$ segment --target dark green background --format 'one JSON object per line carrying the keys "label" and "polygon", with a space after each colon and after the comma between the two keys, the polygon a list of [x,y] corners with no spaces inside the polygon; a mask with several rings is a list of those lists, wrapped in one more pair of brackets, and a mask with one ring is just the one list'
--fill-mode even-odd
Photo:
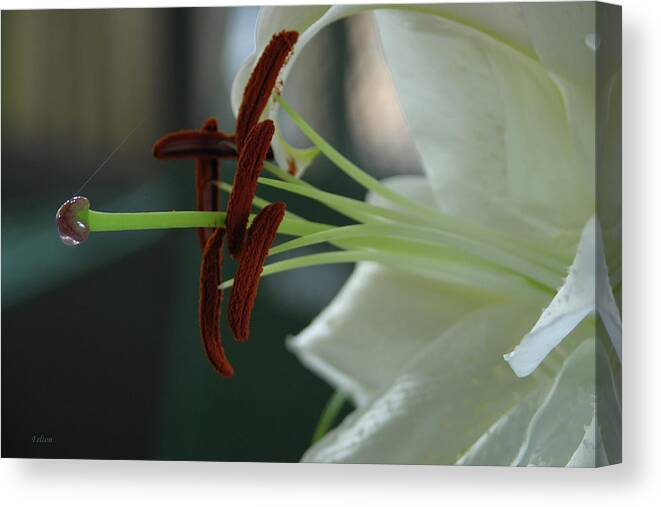
{"label": "dark green background", "polygon": [[[286,273],[265,279],[253,314],[251,341],[240,345],[232,343],[224,319],[222,330],[237,375],[231,382],[218,378],[206,362],[197,331],[199,251],[194,231],[98,233],[76,249],[59,243],[53,221],[55,211],[138,123],[138,130],[82,192],[95,208],[106,211],[188,209],[194,207],[193,162],[158,162],[151,158],[151,143],[165,132],[198,127],[210,115],[218,117],[222,129],[233,130],[228,91],[236,66],[252,49],[256,8],[184,9],[2,12],[2,456],[27,457],[280,461],[297,461],[308,445],[321,411],[332,392],[329,386],[304,368],[284,346],[285,338],[300,331],[334,295],[352,269],[347,266],[306,269],[305,284],[291,282]],[[327,29],[325,53],[318,70],[333,76],[318,107],[324,124],[314,124],[337,146],[352,155],[345,128],[343,70],[347,55],[343,24]],[[360,198],[363,194],[320,160],[310,174],[311,181],[325,189]],[[286,197],[290,209],[316,220],[338,221],[338,217],[305,200]],[[51,444],[34,444],[31,438],[41,435],[54,439]],[[231,181],[233,164],[223,165],[223,179]],[[235,268],[229,261],[224,268],[227,278]],[[262,192],[267,199],[279,197],[272,192]],[[289,298],[277,296],[286,287]]]}

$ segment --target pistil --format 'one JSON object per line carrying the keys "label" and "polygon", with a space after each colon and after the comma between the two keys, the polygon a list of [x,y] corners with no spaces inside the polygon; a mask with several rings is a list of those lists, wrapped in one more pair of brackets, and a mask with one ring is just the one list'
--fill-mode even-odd
{"label": "pistil", "polygon": [[87,198],[80,196],[76,196],[63,203],[56,213],[56,222],[60,238],[64,244],[74,246],[79,244],[88,238],[90,230],[88,221],[88,217],[90,204]]}
{"label": "pistil", "polygon": [[[103,212],[90,209],[89,199],[82,196],[77,196],[68,200],[61,206],[56,215],[56,222],[61,240],[68,245],[78,245],[89,237],[90,233],[166,229],[199,228],[212,228],[225,227],[226,212],[175,211],[145,212]],[[297,218],[285,218],[278,229],[278,233],[294,236],[303,236],[334,228],[334,226]],[[249,215],[248,224],[252,223],[256,215]]]}

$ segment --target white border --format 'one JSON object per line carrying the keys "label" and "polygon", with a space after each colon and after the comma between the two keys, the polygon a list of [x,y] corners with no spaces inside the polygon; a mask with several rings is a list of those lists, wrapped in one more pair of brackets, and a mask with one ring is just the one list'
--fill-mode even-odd
{"label": "white border", "polygon": [[[661,337],[657,320],[661,312],[660,281],[661,242],[658,235],[661,212],[661,125],[661,74],[658,63],[661,52],[661,1],[623,0],[624,14],[624,285],[625,384],[624,389],[624,465],[598,470],[517,469],[438,467],[358,466],[180,462],[1,460],[0,465],[0,493],[3,505],[87,506],[150,505],[168,506],[293,505],[323,506],[384,505],[414,506],[426,504],[451,506],[482,505],[493,507],[502,505],[559,506],[590,505],[609,506],[654,505],[661,496],[660,474],[661,396]],[[212,2],[182,1],[99,2],[0,1],[1,9],[24,8],[212,5]],[[248,0],[243,5],[261,3]]]}

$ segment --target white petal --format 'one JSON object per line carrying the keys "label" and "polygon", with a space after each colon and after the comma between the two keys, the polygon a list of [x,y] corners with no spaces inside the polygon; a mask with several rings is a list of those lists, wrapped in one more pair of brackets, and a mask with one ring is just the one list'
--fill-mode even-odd
{"label": "white petal", "polygon": [[[258,16],[255,37],[255,51],[245,61],[232,86],[232,108],[235,115],[238,113],[244,88],[258,57],[273,35],[283,30],[295,30],[302,34],[295,51],[294,60],[306,44],[324,27],[340,19],[368,10],[379,8],[379,6],[350,6],[342,5],[330,7],[321,5],[310,5],[308,6],[267,6],[261,8]],[[516,4],[495,6],[483,5],[451,5],[437,5],[417,6],[423,11],[459,19],[463,22],[487,31],[520,48],[524,51],[532,51],[532,45],[521,8]],[[291,68],[294,63],[291,59],[286,67]]]}
{"label": "white petal", "polygon": [[518,377],[524,377],[531,374],[554,348],[558,346],[562,341],[592,310],[587,306],[574,311],[564,311],[558,316],[554,312],[563,305],[555,300],[555,304],[549,306],[531,332],[526,335],[514,351],[504,356]]}
{"label": "white petal", "polygon": [[[231,100],[233,112],[237,116],[244,89],[254,65],[273,35],[283,30],[295,30],[302,33],[329,10],[329,6],[296,6],[282,7],[269,6],[261,8],[257,19],[256,30],[255,51],[246,60],[243,64],[233,83],[231,93]],[[302,46],[299,41],[295,52],[299,52]]]}
{"label": "white petal", "polygon": [[578,2],[562,4],[548,2],[539,4],[522,4],[523,15],[529,27],[529,33],[535,52],[543,65],[562,80],[587,87],[594,84],[595,74],[595,47],[601,44],[601,35],[595,34],[596,26],[596,4],[588,2]]}
{"label": "white petal", "polygon": [[518,450],[522,443],[527,428],[532,417],[540,404],[543,392],[535,392],[514,406],[491,426],[470,448],[455,464],[460,465],[488,465],[509,463],[516,457]]}
{"label": "white petal", "polygon": [[[597,26],[595,4],[586,3],[558,4],[549,3],[534,5],[523,5],[522,9],[530,31],[533,46],[542,64],[549,70],[563,95],[570,127],[576,148],[582,159],[582,166],[589,178],[594,178],[595,158],[595,99],[596,61],[597,49],[602,54],[603,50],[599,48],[601,43],[601,35],[595,33]],[[607,81],[610,75],[600,74],[600,81]],[[600,73],[606,69],[600,68]]]}
{"label": "white petal", "polygon": [[595,339],[589,339],[582,342],[567,360],[558,374],[554,384],[547,397],[532,419],[526,435],[526,439],[512,465],[517,466],[566,466],[581,445],[589,446],[589,442],[583,443],[586,430],[594,417],[595,409]]}
{"label": "white petal", "polygon": [[389,384],[403,364],[413,357],[442,331],[485,302],[486,298],[482,294],[431,281],[412,275],[395,271],[377,264],[363,263],[358,265],[348,281],[329,306],[325,308],[306,329],[288,343],[290,348],[306,366],[337,388],[350,394],[357,405],[362,407],[377,392]]}
{"label": "white petal", "polygon": [[622,326],[620,312],[614,297],[611,284],[609,279],[608,268],[605,257],[603,237],[601,228],[599,222],[596,222],[596,254],[595,258],[596,266],[596,306],[597,312],[605,327],[614,349],[617,355],[618,359],[622,360]]}
{"label": "white petal", "polygon": [[595,304],[595,221],[592,217],[586,225],[582,234],[575,258],[565,282],[530,332],[526,334],[519,345],[510,353],[504,356],[516,374],[521,377],[528,375],[534,371],[553,348],[559,345],[564,338],[589,314],[594,312]]}
{"label": "white petal", "polygon": [[[332,7],[311,5],[313,6],[270,6],[262,7],[257,20],[256,31],[255,51],[245,62],[242,70],[237,76],[233,85],[231,100],[234,113],[238,112],[244,87],[258,56],[274,34],[284,30],[295,30],[304,35],[298,43],[297,53],[324,27],[335,21],[362,11],[376,9],[380,6],[336,6]],[[527,32],[527,27],[521,7],[515,4],[494,6],[486,5],[456,4],[446,4],[444,5],[428,5],[414,7],[423,11],[458,19],[462,22],[486,31],[525,51],[532,51],[532,43]]]}
{"label": "white petal", "polygon": [[[460,309],[459,316],[477,306],[477,302],[465,303],[443,293],[448,287],[452,293],[455,287],[442,285],[371,263],[362,263],[357,265],[349,280],[327,308],[302,332],[287,344],[305,365],[336,388],[349,393],[357,406],[363,406],[379,390],[391,381],[399,366],[417,354],[419,348],[438,335],[439,331],[454,320],[453,311]],[[397,176],[382,181],[386,186],[420,203],[433,205],[434,199],[424,177],[416,176]],[[392,202],[370,192],[365,200],[373,204],[393,208]],[[374,367],[374,362],[391,367]],[[440,302],[451,299],[447,307]]]}
{"label": "white petal", "polygon": [[[232,85],[231,96],[232,106],[235,116],[238,112],[244,89],[254,66],[266,45],[274,34],[283,30],[297,30],[300,34],[299,39],[290,57],[280,73],[279,80],[285,83],[292,67],[307,44],[318,32],[328,25],[338,20],[369,8],[369,6],[315,6],[265,7],[260,10],[256,31],[256,48],[254,53],[248,57],[237,74]],[[301,176],[311,161],[306,154],[292,150],[281,135],[277,135],[272,143],[277,164],[284,168],[288,168],[290,161],[296,165],[296,175]],[[280,132],[278,124],[278,107],[275,102],[263,112],[263,116],[273,119],[276,123],[276,130]],[[315,72],[313,67],[312,69],[301,69],[306,72]]]}
{"label": "white petal", "polygon": [[[440,17],[411,12],[383,10],[376,13],[386,58],[407,120],[440,206],[448,212],[534,238],[536,234],[557,236],[564,246],[574,243],[582,225],[593,212],[594,198],[591,179],[581,173],[567,120],[562,96],[544,68],[528,56],[481,32]],[[574,232],[563,237],[567,230]]]}
{"label": "white petal", "polygon": [[595,417],[593,416],[592,422],[586,429],[582,440],[567,464],[568,467],[594,467],[596,459],[596,443],[597,439],[596,432],[597,431]]}
{"label": "white petal", "polygon": [[[426,205],[431,207],[435,206],[436,202],[426,177],[414,175],[399,175],[383,179],[380,181],[390,189],[411,199],[420,204]],[[393,209],[397,207],[390,200],[375,193],[369,192],[365,200],[372,204]]]}
{"label": "white petal", "polygon": [[596,368],[596,416],[599,441],[596,466],[619,463],[622,461],[622,413],[621,392],[622,388],[621,363],[612,353],[608,338],[604,336],[599,327],[597,327]]}
{"label": "white petal", "polygon": [[[567,348],[561,353],[557,354],[551,370],[557,371],[554,382],[549,382],[544,389],[540,388],[521,400],[488,429],[456,463],[464,465],[516,464],[530,447],[532,440],[530,427],[534,424],[538,424],[540,409],[548,404],[548,399],[552,397],[560,378],[564,374],[563,363],[558,364],[558,360],[568,351],[572,352],[571,348]],[[583,326],[577,330],[573,334],[571,347],[576,347],[576,343],[580,344],[587,341],[593,346],[595,342],[590,337],[593,330],[588,326]],[[567,414],[560,410],[556,415],[563,419]],[[577,442],[582,432],[577,430],[575,437]],[[594,402],[588,405],[594,409]],[[594,390],[594,385],[587,387]],[[568,361],[564,361],[565,368]],[[617,411],[617,407],[612,407]]]}
{"label": "white petal", "polygon": [[[598,183],[602,184],[610,161],[619,161],[618,157],[605,155],[602,150],[609,149],[602,138],[596,141],[596,134],[602,137],[608,130],[607,126],[613,109],[610,99],[613,86],[621,70],[621,11],[620,7],[584,2],[522,4],[522,8],[535,51],[543,65],[550,70],[565,100],[567,113],[575,144],[590,178],[594,180],[595,155],[600,155]],[[599,69],[599,80],[595,80],[597,61]],[[601,220],[605,218],[600,210]],[[621,143],[615,142],[610,145],[617,145]]]}
{"label": "white petal", "polygon": [[[399,368],[444,330],[470,312],[491,301],[490,297],[482,293],[439,282],[371,263],[361,263],[330,305],[302,332],[287,343],[306,366],[337,388],[350,394],[356,404],[360,407],[391,382]],[[422,204],[433,204],[434,199],[425,178],[420,176],[397,176],[382,181],[387,187]],[[378,206],[392,207],[393,203],[375,194],[368,194],[367,201]]]}
{"label": "white petal", "polygon": [[504,357],[518,376],[526,376],[533,372],[553,348],[559,345],[566,336],[587,316],[595,313],[595,293],[599,294],[597,307],[611,339],[617,355],[621,360],[621,323],[618,309],[613,298],[604,258],[600,227],[593,216],[584,228],[574,261],[564,283],[550,304],[544,311],[535,325],[516,348]]}
{"label": "white petal", "polygon": [[[523,380],[515,377],[498,357],[499,352],[512,345],[513,337],[532,320],[533,308],[519,305],[498,305],[482,309],[468,316],[420,350],[418,355],[401,369],[392,384],[367,405],[348,416],[342,424],[311,448],[303,457],[303,461],[322,462],[452,464],[461,456],[502,416],[539,389],[545,390],[552,382],[541,373]],[[501,460],[497,464],[507,464],[508,460]]]}
{"label": "white petal", "polygon": [[278,128],[276,131],[272,145],[275,160],[278,166],[286,169],[294,174],[298,177],[302,176],[308,167],[315,159],[319,155],[319,150],[314,146],[304,149],[297,148],[290,145],[286,140]]}
{"label": "white petal", "polygon": [[609,464],[607,456],[603,446],[600,429],[596,423],[596,419],[594,415],[592,421],[586,429],[582,440],[567,464],[568,467],[588,467],[603,466]]}
{"label": "white petal", "polygon": [[[521,7],[532,45],[541,63],[561,81],[575,85],[583,89],[593,88],[595,84],[595,66],[598,56],[601,85],[605,85],[613,75],[619,73],[621,65],[621,13],[621,8],[610,5],[598,5],[588,2],[548,3],[522,3]],[[597,18],[597,9],[601,12]]]}
{"label": "white petal", "polygon": [[432,4],[413,6],[414,10],[430,13],[453,20],[486,33],[498,39],[527,54],[533,54],[534,49],[530,36],[528,27],[521,3],[496,3],[492,4],[484,3]]}

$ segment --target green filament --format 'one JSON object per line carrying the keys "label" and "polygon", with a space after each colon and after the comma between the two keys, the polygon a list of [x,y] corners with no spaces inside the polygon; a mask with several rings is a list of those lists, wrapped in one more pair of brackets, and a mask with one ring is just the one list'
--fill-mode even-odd
{"label": "green filament", "polygon": [[341,391],[336,391],[331,397],[325,406],[320,417],[313,435],[311,443],[314,444],[319,440],[330,430],[340,411],[348,400],[348,395]]}
{"label": "green filament", "polygon": [[[500,294],[510,294],[519,296],[536,295],[541,291],[545,293],[549,290],[520,276],[513,276],[511,272],[473,259],[467,259],[465,255],[454,255],[448,251],[444,256],[412,255],[408,252],[392,252],[364,249],[366,250],[348,250],[305,255],[272,263],[263,268],[262,277],[306,267],[369,261],[383,264],[395,269],[441,282],[476,288]],[[234,278],[220,284],[219,289],[226,289],[233,286]]]}
{"label": "green filament", "polygon": [[387,187],[375,178],[371,176],[350,161],[336,150],[307,123],[280,95],[276,95],[276,99],[292,120],[308,139],[330,160],[341,170],[350,177],[365,188],[406,209],[410,209],[417,212],[428,213],[433,210],[426,206],[421,205]]}
{"label": "green filament", "polygon": [[343,156],[318,134],[280,95],[276,99],[291,119],[308,139],[330,160],[341,170],[368,190],[385,198],[405,210],[425,217],[425,223],[435,223],[436,227],[440,227],[477,240],[487,241],[501,248],[525,257],[532,262],[540,263],[550,269],[564,273],[571,258],[563,254],[548,255],[555,250],[553,244],[531,245],[515,237],[494,231],[478,224],[461,220],[455,217],[446,215],[437,209],[422,205],[392,190],[368,174]]}

